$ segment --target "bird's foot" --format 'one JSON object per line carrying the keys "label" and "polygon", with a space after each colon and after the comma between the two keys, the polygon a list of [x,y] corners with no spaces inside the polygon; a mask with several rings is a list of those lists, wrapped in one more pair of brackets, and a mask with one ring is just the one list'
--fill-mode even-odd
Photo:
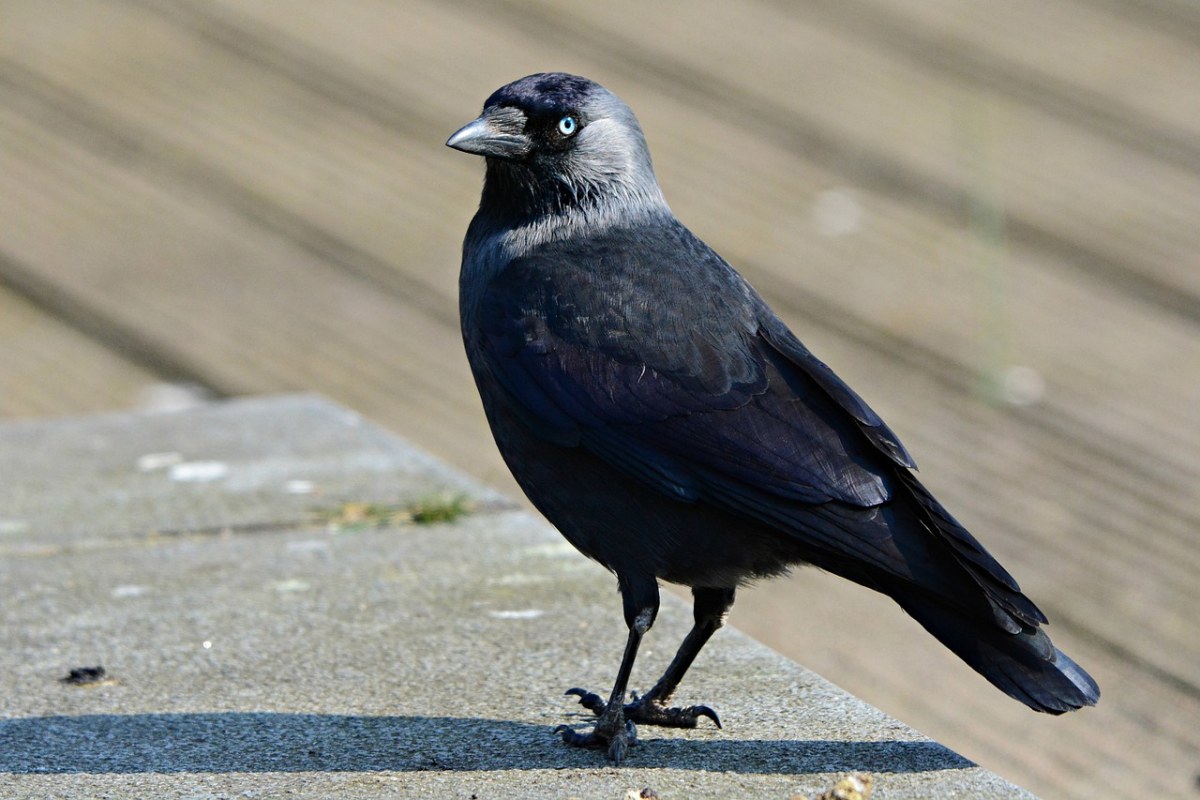
{"label": "bird's foot", "polygon": [[566,725],[559,725],[554,732],[561,735],[562,739],[566,744],[576,747],[607,750],[608,759],[618,766],[623,762],[629,749],[637,744],[636,728],[633,722],[623,719],[623,715],[619,713],[615,715],[602,715],[591,732],[579,733]]}
{"label": "bird's foot", "polygon": [[[633,701],[625,705],[623,710],[625,719],[633,723],[678,728],[696,728],[701,717],[707,717],[720,729],[722,725],[716,713],[707,706],[701,705],[686,707],[667,707],[665,703],[649,694],[638,698],[635,693]],[[581,705],[590,710],[598,716],[602,716],[607,712],[608,703],[599,696],[579,688],[571,688],[565,694],[577,696]]]}

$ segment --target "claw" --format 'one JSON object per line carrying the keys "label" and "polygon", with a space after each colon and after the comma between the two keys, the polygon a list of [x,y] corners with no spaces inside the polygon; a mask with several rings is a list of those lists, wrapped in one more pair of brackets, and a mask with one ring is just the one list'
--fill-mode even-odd
{"label": "claw", "polygon": [[565,692],[565,695],[577,696],[581,705],[591,711],[598,716],[603,714],[607,707],[607,704],[600,696],[577,687],[573,687]]}
{"label": "claw", "polygon": [[709,718],[715,724],[718,729],[724,729],[716,712],[706,706],[693,706],[686,710],[695,717],[703,716]]}
{"label": "claw", "polygon": [[560,735],[562,739],[565,743],[576,747],[589,748],[598,748],[604,746],[606,743],[592,733],[584,734],[578,733],[568,726],[564,724],[556,727],[553,732]]}

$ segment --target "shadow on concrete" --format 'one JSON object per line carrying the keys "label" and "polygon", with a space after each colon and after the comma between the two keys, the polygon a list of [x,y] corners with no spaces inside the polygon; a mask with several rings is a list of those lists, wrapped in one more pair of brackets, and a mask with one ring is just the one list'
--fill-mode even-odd
{"label": "shadow on concrete", "polygon": [[[552,726],[490,719],[408,716],[357,716],[290,713],[219,712],[163,714],[52,716],[0,720],[0,773],[98,773],[394,771],[595,768],[604,764],[599,752],[568,749],[551,732]],[[671,736],[671,731],[643,730],[644,741],[631,753],[627,766],[749,773],[882,772],[918,772],[970,768],[972,763],[932,741],[737,740],[696,740]]]}

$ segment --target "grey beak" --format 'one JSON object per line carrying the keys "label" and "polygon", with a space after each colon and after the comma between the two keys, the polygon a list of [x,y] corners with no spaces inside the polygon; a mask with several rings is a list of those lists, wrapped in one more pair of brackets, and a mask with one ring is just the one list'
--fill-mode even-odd
{"label": "grey beak", "polygon": [[464,152],[488,157],[510,159],[522,157],[530,151],[531,141],[518,129],[514,131],[511,116],[506,114],[502,115],[485,114],[456,131],[446,142],[447,146]]}

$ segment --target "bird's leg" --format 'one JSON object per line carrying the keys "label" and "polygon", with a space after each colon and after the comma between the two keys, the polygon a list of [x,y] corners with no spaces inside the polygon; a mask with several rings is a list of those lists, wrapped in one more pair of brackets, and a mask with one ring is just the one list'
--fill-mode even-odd
{"label": "bird's leg", "polygon": [[723,626],[734,601],[735,592],[733,588],[726,589],[697,587],[693,588],[694,606],[694,624],[659,681],[647,692],[626,708],[626,717],[634,722],[672,727],[695,728],[700,717],[708,717],[720,728],[721,724],[717,715],[711,708],[702,705],[683,708],[667,707],[667,703],[696,657],[713,634]]}
{"label": "bird's leg", "polygon": [[[574,746],[607,749],[609,759],[618,765],[622,762],[629,747],[636,744],[636,729],[631,721],[626,720],[624,701],[631,672],[642,637],[651,627],[657,614],[659,602],[657,582],[651,577],[648,581],[633,582],[625,580],[620,581],[626,620],[629,631],[626,645],[617,676],[607,704],[597,696],[580,689],[570,689],[567,694],[581,694],[581,701],[595,712],[599,718],[590,733],[580,734],[565,725],[558,726],[555,731],[561,734],[564,742]],[[583,697],[594,698],[593,705],[584,701]]]}
{"label": "bird's leg", "polygon": [[[721,724],[716,713],[709,706],[670,707],[666,705],[699,652],[715,632],[722,627],[734,600],[735,589],[697,587],[693,589],[694,603],[694,625],[662,676],[652,689],[624,707],[625,719],[631,722],[668,727],[695,728],[700,717],[708,717],[720,728]],[[581,704],[602,717],[612,705],[613,699],[606,703],[599,696],[573,688],[567,693],[579,695]]]}

